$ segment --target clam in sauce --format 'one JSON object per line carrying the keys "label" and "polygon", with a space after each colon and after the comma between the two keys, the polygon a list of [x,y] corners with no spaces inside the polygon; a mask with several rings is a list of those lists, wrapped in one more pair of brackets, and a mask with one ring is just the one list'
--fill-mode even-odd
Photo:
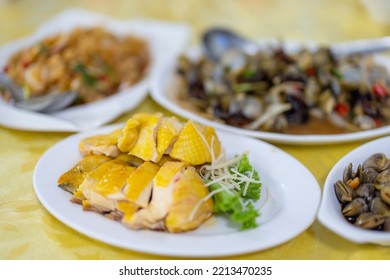
{"label": "clam in sauce", "polygon": [[367,158],[361,166],[360,164],[354,173],[352,163],[345,168],[342,179],[338,180],[334,185],[335,193],[338,200],[341,206],[341,212],[347,221],[362,228],[380,231],[390,232],[390,160],[384,153],[376,153]]}
{"label": "clam in sauce", "polygon": [[195,60],[183,55],[178,60],[176,71],[176,87],[174,97],[178,104],[207,118],[229,125],[246,129],[291,134],[338,134],[373,129],[390,124],[390,77],[386,68],[375,63],[372,56],[353,56],[336,58],[328,48],[319,48],[316,52],[304,49],[294,54],[287,53],[281,46],[251,55],[237,51],[227,51],[218,64],[204,57]]}

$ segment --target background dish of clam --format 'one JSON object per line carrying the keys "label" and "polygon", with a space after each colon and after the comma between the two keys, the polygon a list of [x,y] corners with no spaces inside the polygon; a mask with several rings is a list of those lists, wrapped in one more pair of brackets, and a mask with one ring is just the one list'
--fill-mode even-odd
{"label": "background dish of clam", "polygon": [[[383,135],[390,132],[390,126],[385,126],[373,129],[359,130],[361,131],[340,133],[340,131],[327,134],[329,132],[312,132],[309,134],[299,132],[303,134],[272,132],[248,129],[230,125],[218,120],[212,119],[205,114],[200,113],[195,110],[192,105],[185,104],[177,101],[177,89],[179,86],[174,74],[177,68],[177,61],[158,68],[152,75],[151,86],[151,94],[155,101],[175,113],[184,117],[193,119],[198,122],[217,127],[232,132],[246,135],[278,143],[301,144],[322,144],[346,142],[371,138]],[[283,41],[282,44],[286,53],[295,53],[303,48],[312,51],[317,49],[318,44],[314,43],[302,43],[291,41]],[[272,39],[264,39],[258,41],[259,49],[263,50],[272,47],[274,48],[280,45],[279,41]],[[373,59],[375,63],[384,67],[388,70],[390,69],[390,61],[386,56],[380,55],[374,55]],[[195,59],[200,58],[202,51],[198,48],[191,48],[185,54],[189,57]],[[284,109],[280,105],[277,109]],[[359,118],[364,121],[368,118]],[[339,110],[344,110],[340,106]],[[349,52],[346,48],[345,52]]]}
{"label": "background dish of clam", "polygon": [[[342,185],[339,180],[343,181],[343,177],[355,177],[355,175],[348,175],[348,169],[351,162],[353,173],[359,173],[358,168],[360,164],[363,168],[363,164],[371,155],[382,153],[388,157],[390,156],[389,148],[390,142],[390,136],[386,136],[369,142],[355,149],[341,159],[332,169],[326,179],[323,191],[323,196],[318,214],[318,218],[321,223],[328,228],[339,235],[353,242],[360,243],[372,243],[390,246],[390,232],[372,230],[361,228],[347,221],[342,212],[342,208],[335,192],[335,184]],[[359,208],[364,208],[369,212],[371,207],[370,201],[375,198],[376,194],[363,194],[364,190],[360,196],[372,196],[363,200],[368,203],[367,208],[363,205],[356,205],[349,209],[344,210],[344,212],[359,210]],[[367,216],[361,218],[359,222],[367,223],[371,223],[375,218]],[[376,172],[369,172],[365,171],[363,181],[367,180],[366,176]],[[338,190],[340,196],[343,192]],[[382,211],[387,209],[379,209]],[[358,189],[358,192],[363,191]],[[376,208],[378,204],[373,207]],[[381,164],[375,163],[376,165]]]}
{"label": "background dish of clam", "polygon": [[119,92],[95,102],[70,107],[60,111],[46,114],[24,110],[11,105],[0,98],[0,125],[21,130],[46,131],[81,131],[101,126],[111,121],[121,114],[134,108],[140,104],[148,94],[148,82],[151,72],[165,59],[173,59],[186,43],[189,35],[189,29],[187,25],[144,19],[120,20],[85,10],[81,9],[68,9],[45,22],[31,35],[0,46],[0,69],[3,69],[12,54],[22,49],[26,48],[43,39],[58,34],[67,33],[78,27],[101,27],[116,35],[133,35],[146,41],[150,52],[150,63],[146,75],[138,82],[132,86],[121,88]]}
{"label": "background dish of clam", "polygon": [[[33,176],[34,190],[39,200],[48,211],[59,220],[77,231],[94,239],[122,248],[155,254],[188,257],[210,257],[234,255],[263,250],[279,245],[295,237],[307,229],[315,220],[320,200],[321,192],[317,181],[307,168],[294,158],[276,147],[260,140],[228,133],[221,131],[216,131],[228,158],[249,151],[248,158],[258,172],[262,182],[262,197],[255,206],[260,208],[259,224],[258,228],[242,231],[223,217],[212,217],[196,230],[178,234],[145,230],[130,230],[119,223],[92,212],[84,211],[76,204],[70,202],[71,195],[57,186],[58,177],[77,163],[82,157],[78,147],[80,140],[90,136],[108,133],[123,126],[123,124],[116,124],[85,132],[75,134],[61,141],[52,147],[42,155],[35,168]],[[58,160],[64,153],[68,155],[62,160]],[[297,200],[300,206],[297,208]]]}

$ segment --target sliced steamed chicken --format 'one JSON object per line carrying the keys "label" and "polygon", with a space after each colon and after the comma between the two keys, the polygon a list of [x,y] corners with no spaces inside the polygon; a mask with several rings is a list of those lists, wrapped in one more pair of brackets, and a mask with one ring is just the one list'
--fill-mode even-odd
{"label": "sliced steamed chicken", "polygon": [[[160,122],[162,118],[162,114],[158,113],[153,115],[149,114],[141,113],[133,116],[134,120],[140,124],[134,129],[138,129],[138,138],[133,145],[128,145],[125,149],[121,149],[123,152],[127,152],[131,155],[133,155],[142,159],[145,161],[157,161],[158,155],[156,146],[156,142],[158,127]],[[128,151],[127,148],[131,148]]]}
{"label": "sliced steamed chicken", "polygon": [[158,165],[151,162],[145,162],[137,167],[135,171],[131,173],[127,180],[127,184],[124,190],[125,195],[127,200],[143,208],[147,207],[149,203],[152,191],[152,182],[160,168]]}
{"label": "sliced steamed chicken", "polygon": [[125,194],[122,192],[125,186],[128,178],[135,168],[122,161],[114,159],[103,164],[94,170],[88,173],[75,194],[78,197],[83,197],[86,199],[82,199],[83,208],[86,210],[92,210],[100,213],[115,212],[116,210],[116,203],[121,200],[125,200]]}
{"label": "sliced steamed chicken", "polygon": [[109,134],[99,135],[94,136],[86,138],[81,140],[79,144],[79,148],[82,154],[85,155],[93,154],[98,155],[103,155],[111,157],[115,157],[119,155],[120,152],[118,148],[118,140],[122,134],[122,130],[118,129]]}
{"label": "sliced steamed chicken", "polygon": [[60,176],[57,183],[59,187],[73,194],[77,190],[79,186],[83,181],[86,174],[91,171],[95,169],[104,163],[111,160],[109,157],[101,155],[87,155],[80,161],[71,169]]}
{"label": "sliced steamed chicken", "polygon": [[169,232],[182,232],[192,230],[197,228],[212,215],[214,204],[212,198],[208,196],[209,192],[202,179],[196,171],[192,168],[188,168],[181,173],[177,182],[174,183],[172,198],[172,203],[169,209],[166,219],[166,227]]}
{"label": "sliced steamed chicken", "polygon": [[137,157],[124,153],[120,153],[115,159],[123,161],[131,165],[131,166],[138,167],[140,165],[145,162],[141,159]]}
{"label": "sliced steamed chicken", "polygon": [[158,113],[154,114],[155,115],[143,113],[134,115],[130,120],[128,120],[125,126],[122,130],[122,135],[118,141],[118,147],[121,152],[124,152],[137,157],[145,161],[151,161],[157,163],[161,160],[163,156],[169,154],[170,150],[177,139],[184,125],[175,117],[162,117],[162,114]]}
{"label": "sliced steamed chicken", "polygon": [[207,162],[211,162],[221,154],[221,145],[217,135],[214,128],[195,123],[190,119],[185,125],[173,146],[172,151],[168,154],[173,158],[182,161],[187,162],[192,165],[198,165],[203,164]]}
{"label": "sliced steamed chicken", "polygon": [[213,207],[213,203],[211,198],[207,198],[208,191],[199,175],[192,168],[188,169],[188,164],[181,162],[166,162],[159,170],[153,180],[152,198],[148,206],[135,213],[130,219],[122,220],[123,223],[133,229],[142,229],[165,230],[173,232],[178,232],[187,231],[199,227],[205,220],[211,216]]}
{"label": "sliced steamed chicken", "polygon": [[171,151],[174,144],[178,138],[184,126],[185,125],[175,117],[164,117],[161,122],[157,134],[157,149],[158,157],[156,162],[159,162],[164,155],[168,155]]}
{"label": "sliced steamed chicken", "polygon": [[215,161],[222,154],[221,147],[218,137],[213,128],[196,123],[191,120],[184,124],[175,117],[163,117],[161,113],[151,114],[141,113],[135,115],[127,121],[124,127],[109,134],[94,136],[81,140],[79,147],[85,158],[71,170],[61,176],[58,182],[60,187],[73,193],[72,201],[82,204],[84,210],[91,210],[121,221],[125,225],[134,229],[166,230],[170,232],[182,232],[195,229],[212,215],[213,207],[213,201],[203,180],[193,166]]}
{"label": "sliced steamed chicken", "polygon": [[123,213],[122,223],[131,219],[136,211],[141,208],[147,207],[150,201],[152,190],[152,186],[153,180],[157,173],[160,168],[159,166],[151,162],[145,162],[138,166],[135,171],[131,173],[127,180],[126,185],[123,191],[125,195],[125,200],[117,202],[117,209]]}
{"label": "sliced steamed chicken", "polygon": [[188,165],[181,162],[166,162],[159,170],[153,179],[152,198],[149,204],[146,208],[140,210],[128,220],[124,220],[123,223],[131,228],[138,229],[152,229],[165,230],[165,219],[172,201],[172,194],[174,182],[176,179],[180,171]]}
{"label": "sliced steamed chicken", "polygon": [[127,121],[125,125],[122,129],[122,135],[119,137],[118,142],[118,147],[121,152],[128,153],[136,143],[138,139],[138,136],[140,124],[138,121],[133,118],[132,118]]}

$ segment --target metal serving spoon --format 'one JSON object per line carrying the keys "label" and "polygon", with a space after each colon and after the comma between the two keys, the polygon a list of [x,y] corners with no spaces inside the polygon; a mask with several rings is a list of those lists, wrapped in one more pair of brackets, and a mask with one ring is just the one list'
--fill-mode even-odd
{"label": "metal serving spoon", "polygon": [[[203,46],[206,56],[215,61],[219,61],[222,56],[222,54],[231,49],[241,50],[248,53],[253,53],[259,48],[256,43],[241,36],[231,30],[220,28],[212,28],[203,33],[202,40]],[[331,52],[337,57],[345,56],[355,54],[365,54],[386,51],[390,49],[390,37],[382,37],[378,38],[365,40],[359,40],[341,43],[332,44],[330,47]]]}
{"label": "metal serving spoon", "polygon": [[2,87],[10,92],[12,101],[15,106],[23,109],[37,112],[41,112],[46,113],[58,111],[67,107],[71,105],[77,97],[78,93],[73,91],[61,92],[56,92],[37,97],[25,98],[22,88],[15,84],[6,74],[0,73],[0,87]]}

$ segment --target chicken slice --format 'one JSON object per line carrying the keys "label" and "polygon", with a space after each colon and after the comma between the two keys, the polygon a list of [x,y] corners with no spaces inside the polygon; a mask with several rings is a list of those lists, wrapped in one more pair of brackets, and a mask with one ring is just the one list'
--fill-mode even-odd
{"label": "chicken slice", "polygon": [[156,162],[158,155],[156,145],[156,140],[159,123],[162,118],[162,114],[156,113],[158,114],[153,115],[141,113],[140,114],[136,114],[133,118],[140,123],[138,138],[135,144],[131,149],[128,154],[136,156],[146,161],[152,161]]}
{"label": "chicken slice", "polygon": [[181,131],[184,125],[175,117],[166,117],[162,119],[162,120],[157,133],[157,149],[158,157],[156,160],[158,163],[164,154],[169,154]]}
{"label": "chicken slice", "polygon": [[93,154],[98,155],[105,155],[110,157],[114,157],[118,156],[120,152],[117,145],[119,137],[122,135],[122,130],[118,129],[109,134],[99,135],[94,136],[86,138],[81,140],[79,144],[79,148],[82,154],[85,155]]}
{"label": "chicken slice", "polygon": [[135,168],[122,161],[114,159],[101,165],[86,176],[79,188],[76,195],[81,195],[85,198],[82,202],[85,210],[90,210],[91,207],[99,213],[116,210],[116,202],[120,200],[125,200],[125,196],[123,190],[126,184],[128,178]]}
{"label": "chicken slice", "polygon": [[168,212],[166,219],[166,226],[168,231],[174,233],[188,231],[198,228],[202,223],[212,215],[214,205],[212,197],[207,197],[209,192],[202,179],[194,169],[186,169],[180,177],[178,181],[174,186],[172,204]]}
{"label": "chicken slice", "polygon": [[74,194],[80,185],[83,181],[86,174],[91,171],[95,169],[104,163],[111,160],[111,158],[101,155],[88,155],[80,161],[71,169],[60,176],[58,180],[58,186],[64,190]]}
{"label": "chicken slice", "polygon": [[190,163],[192,165],[198,165],[203,164],[207,162],[211,162],[215,158],[219,156],[221,152],[221,144],[215,131],[213,127],[197,124],[191,120],[186,123],[173,147],[171,152],[169,154],[172,158]]}
{"label": "chicken slice", "polygon": [[133,215],[138,211],[140,207],[137,205],[131,202],[127,201],[118,201],[116,205],[116,208],[118,212],[120,212],[122,222],[125,222],[132,219]]}
{"label": "chicken slice", "polygon": [[118,143],[118,147],[121,152],[129,152],[136,143],[138,139],[138,132],[140,124],[138,121],[133,118],[132,118],[127,121],[125,126],[122,129],[122,134],[120,138],[119,136]]}
{"label": "chicken slice", "polygon": [[145,162],[137,167],[135,171],[131,173],[127,180],[127,184],[124,190],[125,195],[128,201],[133,203],[143,208],[147,207],[151,198],[152,186],[153,179],[157,173],[160,168],[159,166],[151,162]]}
{"label": "chicken slice", "polygon": [[163,155],[161,159],[157,163],[160,167],[164,165],[166,162],[171,161],[179,161],[172,158],[168,155]]}
{"label": "chicken slice", "polygon": [[135,213],[142,207],[147,207],[151,198],[152,184],[153,179],[160,167],[153,163],[149,162],[145,162],[137,167],[135,171],[131,173],[127,180],[127,184],[124,190],[126,201],[118,201],[116,205],[117,210],[121,213],[122,217],[121,219],[124,223],[131,220]]}
{"label": "chicken slice", "polygon": [[127,163],[132,166],[137,167],[143,163],[146,162],[141,159],[135,156],[127,154],[122,153],[115,157],[115,159],[123,161]]}
{"label": "chicken slice", "polygon": [[142,209],[133,215],[131,219],[124,220],[123,223],[127,226],[134,229],[144,229],[165,230],[165,218],[172,203],[173,193],[173,187],[179,175],[180,171],[184,169],[188,164],[181,162],[166,162],[159,170],[153,180],[152,197],[148,207]]}
{"label": "chicken slice", "polygon": [[146,161],[137,167],[137,169],[133,172],[130,175],[127,179],[127,184],[124,189],[124,193],[127,200],[118,201],[116,205],[116,209],[122,214],[122,221],[130,221],[139,208],[143,207],[147,207],[149,203],[152,190],[152,185],[153,179],[160,167],[152,162]]}

